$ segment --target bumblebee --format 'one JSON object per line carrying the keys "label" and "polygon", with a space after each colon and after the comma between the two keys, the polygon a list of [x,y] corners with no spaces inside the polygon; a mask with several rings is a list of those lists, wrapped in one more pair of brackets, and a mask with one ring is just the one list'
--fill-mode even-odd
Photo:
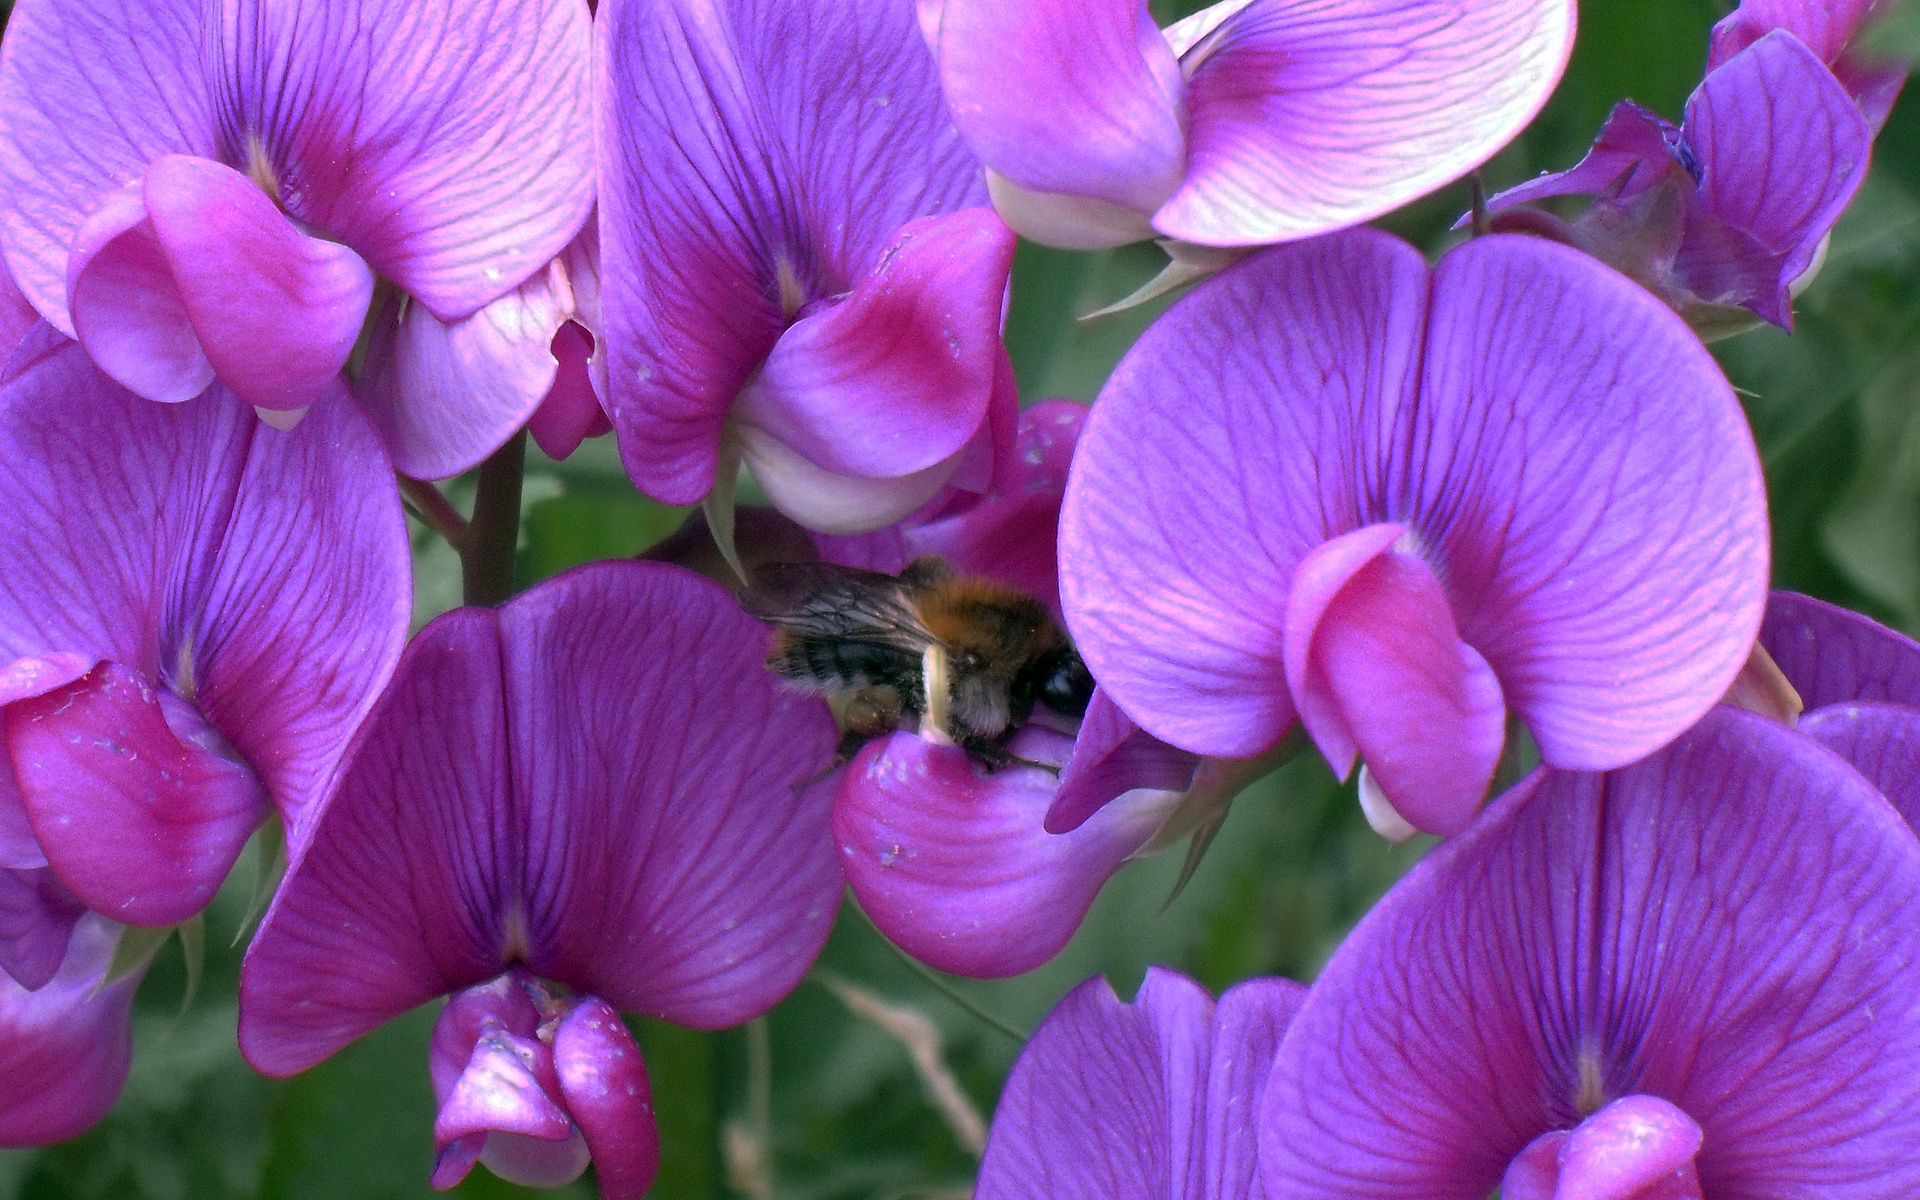
{"label": "bumblebee", "polygon": [[843,761],[867,741],[895,729],[917,729],[922,736],[958,744],[990,768],[1014,761],[1005,745],[1040,704],[1071,719],[1084,716],[1094,684],[1078,653],[1044,604],[1022,591],[986,580],[957,575],[943,557],[925,555],[897,575],[823,563],[772,564],[759,567],[742,598],[743,609],[776,629],[766,665],[778,675],[829,699],[845,731],[839,750]]}

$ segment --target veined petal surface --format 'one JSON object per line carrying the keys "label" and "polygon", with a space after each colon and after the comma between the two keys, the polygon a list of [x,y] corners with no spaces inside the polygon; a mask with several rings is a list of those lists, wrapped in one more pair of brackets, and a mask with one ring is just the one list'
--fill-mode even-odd
{"label": "veined petal surface", "polygon": [[783,692],[759,662],[763,634],[722,589],[681,570],[653,564],[603,563],[576,570],[492,611],[458,610],[420,634],[370,722],[312,841],[271,908],[243,967],[241,1044],[251,1063],[275,1075],[299,1071],[418,1002],[476,984],[513,965],[629,1010],[710,1028],[735,1023],[763,1011],[795,984],[812,962],[834,918],[841,881],[826,826],[827,789],[796,787],[830,761],[835,730],[823,704]]}
{"label": "veined petal surface", "polygon": [[1769,597],[1759,641],[1798,692],[1807,710],[1856,701],[1885,701],[1920,709],[1920,643],[1857,613],[1814,598],[1778,590]]}
{"label": "veined petal surface", "polygon": [[1260,1159],[1268,1200],[1316,1197],[1482,1200],[1528,1143],[1630,1094],[1664,1099],[1699,1125],[1701,1193],[1717,1200],[1903,1197],[1920,1185],[1920,1166],[1907,1151],[1920,1120],[1920,930],[1901,916],[1920,902],[1920,845],[1865,780],[1817,744],[1761,717],[1722,707],[1661,753],[1610,775],[1541,771],[1495,803],[1474,827],[1438,847],[1369,914],[1334,956],[1308,996],[1279,1051],[1261,1119]]}
{"label": "veined petal surface", "polygon": [[628,471],[647,493],[673,503],[694,503],[711,491],[726,413],[788,323],[807,306],[842,296],[875,269],[896,232],[914,218],[981,205],[987,196],[979,167],[948,119],[910,0],[608,0],[595,23],[602,95],[600,224],[605,272],[603,302],[610,406]]}
{"label": "veined petal surface", "polygon": [[1189,116],[1188,165],[1181,187],[1153,216],[1153,225],[1162,234],[1205,245],[1254,245],[1304,237],[1359,223],[1426,193],[1485,161],[1520,132],[1544,104],[1565,67],[1573,42],[1574,6],[1566,0],[1345,0],[1338,4],[1304,4],[1294,0],[1256,0],[1233,14],[1184,55]]}
{"label": "veined petal surface", "polygon": [[1052,0],[1015,4],[983,0],[943,0],[927,33],[955,122],[985,165],[1024,188],[1099,200],[1148,214],[1175,191],[1186,165],[1186,117],[1180,64],[1141,0]]}

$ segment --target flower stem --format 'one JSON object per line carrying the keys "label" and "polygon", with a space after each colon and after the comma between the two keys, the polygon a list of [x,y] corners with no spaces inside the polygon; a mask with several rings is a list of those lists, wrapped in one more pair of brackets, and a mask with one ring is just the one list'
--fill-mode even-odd
{"label": "flower stem", "polygon": [[434,483],[398,475],[400,489],[411,510],[426,525],[458,550],[465,544],[470,526]]}
{"label": "flower stem", "polygon": [[455,543],[462,556],[464,603],[492,607],[512,595],[525,458],[526,434],[522,429],[481,465],[473,515],[463,539]]}

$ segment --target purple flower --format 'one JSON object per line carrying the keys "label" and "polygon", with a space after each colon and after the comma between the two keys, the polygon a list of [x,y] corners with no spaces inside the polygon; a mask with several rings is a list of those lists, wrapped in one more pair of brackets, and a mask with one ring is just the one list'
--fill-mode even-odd
{"label": "purple flower", "polygon": [[1631,101],[1618,104],[1586,158],[1569,171],[1550,174],[1500,194],[1490,204],[1495,211],[1556,195],[1594,195],[1588,212],[1569,226],[1538,212],[1496,217],[1495,228],[1538,230],[1582,248],[1653,291],[1706,336],[1724,336],[1753,324],[1742,308],[1783,327],[1790,327],[1792,286],[1811,272],[1827,235],[1866,175],[1873,131],[1852,98],[1815,52],[1786,28],[1768,33],[1735,52],[1726,21],[1716,31],[1714,67],[1688,101],[1684,121],[1678,129]]}
{"label": "purple flower", "polygon": [[1874,132],[1883,125],[1906,78],[1906,67],[1863,58],[1851,44],[1872,19],[1893,6],[1882,0],[1743,0],[1736,10],[1713,27],[1707,68],[1710,73],[1771,32],[1779,28],[1791,32],[1825,62],[1862,110]]}
{"label": "purple flower", "polygon": [[923,21],[956,124],[989,169],[995,205],[1012,226],[1035,241],[1072,248],[1099,248],[1159,235],[1202,246],[1246,246],[1301,238],[1360,223],[1424,194],[1485,160],[1525,126],[1558,81],[1571,46],[1575,11],[1565,0],[1353,0],[1332,6],[1291,0],[1227,0],[1160,31],[1141,0],[922,0]]}
{"label": "purple flower", "polygon": [[1118,367],[1086,424],[1060,522],[1063,594],[1074,639],[1103,690],[1148,733],[1199,755],[1240,758],[1268,752],[1298,720],[1341,775],[1365,761],[1369,786],[1418,829],[1455,833],[1473,818],[1502,750],[1509,710],[1526,724],[1550,765],[1610,769],[1658,749],[1717,701],[1746,659],[1765,599],[1767,532],[1761,477],[1745,419],[1717,367],[1682,323],[1643,291],[1577,253],[1536,239],[1490,236],[1455,249],[1431,270],[1411,248],[1381,233],[1356,231],[1262,252],[1185,299],[1144,335]]}
{"label": "purple flower", "polygon": [[1012,1070],[996,1111],[976,1191],[977,1200],[1222,1200],[1259,1195],[1255,1156],[1255,1124],[1273,1056],[1305,989],[1286,979],[1254,979],[1231,988],[1217,1003],[1190,979],[1154,966],[1132,1004],[1122,1004],[1103,979],[1090,979],[1063,999],[1034,1034]]}
{"label": "purple flower", "polygon": [[1587,1196],[1635,1200],[1907,1197],[1920,1189],[1920,982],[1913,969],[1920,956],[1920,844],[1867,782],[1817,743],[1752,714],[1721,707],[1665,751],[1610,775],[1541,771],[1495,803],[1481,823],[1435,850],[1362,921],[1310,990],[1279,1050],[1261,1113],[1259,1154],[1266,1200],[1321,1197],[1481,1200],[1497,1185],[1510,1200]]}
{"label": "purple flower", "polygon": [[61,340],[0,388],[0,452],[11,465],[0,484],[0,831],[0,911],[40,914],[0,941],[0,968],[32,988],[60,962],[73,921],[84,907],[130,925],[172,926],[203,909],[253,831],[276,807],[294,844],[305,838],[319,795],[398,657],[408,618],[408,547],[393,474],[367,421],[350,404],[331,405],[291,434],[265,428],[223,387],[176,406],[154,406],[101,376],[80,347]]}
{"label": "purple flower", "polygon": [[835,730],[823,704],[783,692],[760,662],[761,630],[720,587],[668,566],[622,562],[581,567],[494,610],[463,609],[437,620],[415,638],[247,955],[241,978],[240,1045],[249,1062],[272,1076],[302,1071],[378,1025],[437,995],[456,996],[435,1037],[440,1096],[438,1183],[459,1177],[478,1155],[551,1184],[559,1164],[586,1162],[564,1144],[531,1148],[501,1134],[583,1145],[598,1165],[603,1195],[639,1196],[648,1186],[655,1143],[639,1057],[612,1010],[642,1013],[708,1029],[737,1024],[768,1009],[802,978],[831,928],[842,883],[827,830],[828,788],[800,786],[830,760]]}
{"label": "purple flower", "polygon": [[206,4],[184,0],[25,0],[12,15],[0,64],[0,244],[27,300],[119,382],[151,400],[183,401],[216,379],[283,425],[333,391],[373,306],[375,327],[358,390],[402,470],[420,476],[448,475],[479,460],[526,420],[554,377],[548,342],[575,304],[560,255],[592,205],[587,11],[578,0],[464,0],[439,4],[336,0]]}
{"label": "purple flower", "polygon": [[908,0],[662,0],[624,0],[600,13],[604,180],[600,197],[609,405],[628,471],[644,492],[673,504],[731,495],[733,469],[744,460],[774,505],[810,529],[842,534],[869,531],[905,517],[949,483],[985,492],[995,461],[994,429],[1012,430],[1013,381],[998,335],[1014,237],[987,209],[979,166],[951,127]]}
{"label": "purple flower", "polygon": [[97,916],[86,916],[75,927],[63,960],[47,981],[30,989],[0,973],[0,1078],[9,1081],[0,1092],[0,1147],[14,1148],[49,1144],[78,1135],[104,1116],[122,1091],[132,1058],[131,1003],[142,972],[136,971],[109,982],[108,971],[122,927]]}

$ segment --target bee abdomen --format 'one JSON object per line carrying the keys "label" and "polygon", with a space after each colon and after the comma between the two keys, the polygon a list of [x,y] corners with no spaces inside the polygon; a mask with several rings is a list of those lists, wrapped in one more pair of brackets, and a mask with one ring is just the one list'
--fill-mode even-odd
{"label": "bee abdomen", "polygon": [[894,646],[861,640],[796,637],[784,634],[777,639],[767,661],[769,668],[783,677],[826,690],[849,689],[877,686],[894,688],[905,696],[918,695],[919,661]]}

